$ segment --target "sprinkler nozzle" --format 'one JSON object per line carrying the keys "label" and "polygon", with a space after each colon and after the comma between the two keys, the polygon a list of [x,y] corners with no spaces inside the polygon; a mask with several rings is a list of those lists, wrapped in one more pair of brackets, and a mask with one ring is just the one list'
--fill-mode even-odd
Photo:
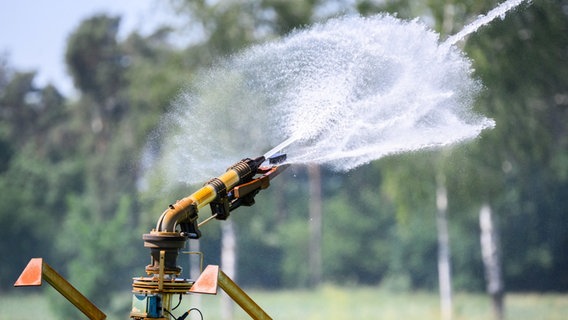
{"label": "sprinkler nozzle", "polygon": [[287,159],[287,155],[284,153],[276,153],[268,158],[269,163],[270,165],[274,165],[279,164],[283,162]]}

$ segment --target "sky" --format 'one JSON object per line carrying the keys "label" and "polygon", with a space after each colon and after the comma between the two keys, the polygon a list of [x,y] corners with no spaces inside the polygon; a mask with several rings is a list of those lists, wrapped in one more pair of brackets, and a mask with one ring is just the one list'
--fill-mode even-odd
{"label": "sky", "polygon": [[64,62],[65,47],[68,36],[79,26],[81,21],[97,13],[106,13],[122,16],[119,37],[126,37],[132,30],[140,30],[143,34],[149,32],[156,26],[168,19],[167,8],[156,0],[91,0],[87,1],[67,0],[46,1],[30,0],[0,1],[0,54],[8,54],[8,62],[10,66],[20,71],[37,70],[36,85],[43,86],[51,81],[66,96],[72,95],[74,91],[71,78],[67,74]]}

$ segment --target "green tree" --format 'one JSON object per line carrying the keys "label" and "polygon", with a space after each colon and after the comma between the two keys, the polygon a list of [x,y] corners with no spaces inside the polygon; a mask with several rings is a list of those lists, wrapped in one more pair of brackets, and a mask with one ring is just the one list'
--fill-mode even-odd
{"label": "green tree", "polygon": [[98,104],[100,109],[108,112],[113,111],[117,106],[116,97],[123,83],[124,57],[119,47],[117,35],[121,18],[98,15],[85,20],[69,37],[65,59],[70,73],[77,88],[85,95],[89,95]]}
{"label": "green tree", "polygon": [[532,4],[524,10],[518,10],[504,21],[497,21],[484,32],[484,37],[471,37],[465,47],[476,63],[476,70],[488,88],[480,102],[480,110],[495,118],[497,127],[485,136],[481,144],[469,155],[482,171],[481,179],[477,178],[483,196],[490,201],[497,210],[501,225],[506,286],[511,289],[566,290],[568,283],[568,276],[565,272],[568,262],[563,251],[568,239],[563,231],[567,226],[566,211],[567,181],[567,121],[566,77],[567,73],[565,49],[568,45],[565,33],[568,27],[566,15],[562,9],[567,1],[547,1]]}
{"label": "green tree", "polygon": [[70,133],[61,127],[66,118],[65,100],[53,85],[42,88],[34,86],[35,72],[21,72],[10,69],[6,61],[0,68],[0,204],[0,219],[5,227],[4,235],[8,241],[1,242],[2,250],[15,253],[11,260],[1,271],[2,286],[9,286],[17,276],[30,258],[40,256],[48,259],[52,257],[54,252],[49,244],[65,209],[64,196],[67,191],[74,189],[78,166],[74,160],[62,161],[64,152],[72,152],[73,143],[64,139]]}
{"label": "green tree", "polygon": [[[120,19],[99,15],[84,21],[70,36],[66,54],[67,63],[80,95],[78,100],[70,103],[71,114],[65,124],[67,129],[74,132],[75,149],[66,157],[80,163],[80,174],[76,179],[77,186],[61,197],[65,204],[65,214],[61,222],[61,230],[56,239],[58,258],[65,262],[66,274],[71,282],[102,308],[108,306],[113,290],[127,290],[132,276],[132,262],[142,246],[136,241],[137,233],[128,231],[137,229],[137,196],[135,190],[140,139],[137,135],[141,134],[129,120],[132,107],[128,100],[126,75],[127,71],[125,52],[116,38]],[[110,271],[114,276],[108,277]]]}

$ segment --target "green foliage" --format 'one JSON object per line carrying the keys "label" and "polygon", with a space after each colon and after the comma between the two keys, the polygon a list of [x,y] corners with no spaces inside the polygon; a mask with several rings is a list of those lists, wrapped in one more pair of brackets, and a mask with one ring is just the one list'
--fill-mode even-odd
{"label": "green foliage", "polygon": [[361,194],[352,198],[340,196],[334,201],[326,203],[324,219],[324,261],[326,278],[332,278],[341,274],[343,281],[358,283],[377,283],[387,269],[389,248],[385,246],[385,241],[388,237],[388,233],[383,230],[388,224],[383,223],[386,217],[380,217],[381,210],[364,210],[370,204],[365,200],[376,198],[377,194],[369,190],[361,191]]}
{"label": "green foliage", "polygon": [[281,270],[282,285],[296,287],[304,287],[308,284],[310,271],[310,267],[308,263],[309,259],[309,251],[308,247],[309,239],[308,222],[305,217],[290,218],[279,230],[279,237],[286,245],[281,247],[278,251],[281,251],[281,258],[277,260],[279,263],[278,269]]}
{"label": "green foliage", "polygon": [[506,280],[510,288],[527,289],[529,282],[536,281],[539,289],[556,289],[565,288],[568,280],[564,271],[568,266],[568,261],[562,251],[568,239],[563,231],[568,225],[566,200],[567,194],[565,170],[567,149],[566,137],[568,132],[565,95],[568,72],[565,51],[568,46],[565,31],[568,27],[565,13],[560,8],[567,5],[565,1],[535,3],[525,10],[519,10],[502,22],[497,21],[486,33],[486,37],[472,37],[466,47],[476,64],[476,69],[488,88],[480,101],[480,109],[496,119],[497,127],[485,137],[471,156],[482,160],[486,166],[482,167],[491,178],[480,185],[489,190],[487,198],[491,200],[499,212],[502,233],[508,235],[502,238],[505,260]]}
{"label": "green foliage", "polygon": [[[68,195],[68,213],[61,225],[61,235],[57,240],[56,244],[64,261],[68,261],[66,265],[69,281],[75,285],[85,295],[93,299],[97,305],[107,305],[110,300],[110,293],[118,289],[126,290],[130,284],[131,262],[139,252],[131,247],[136,234],[123,231],[133,229],[132,208],[132,200],[123,195],[120,199],[118,206],[110,219],[102,219],[93,212],[97,199],[89,198],[82,196]],[[78,246],[78,242],[85,245]],[[76,241],[68,241],[73,238]]]}
{"label": "green foliage", "polygon": [[[62,127],[65,117],[64,99],[53,86],[49,85],[44,88],[37,88],[33,83],[35,72],[23,73],[10,70],[5,66],[2,72],[4,78],[0,93],[0,204],[0,220],[5,228],[3,235],[7,241],[0,242],[0,248],[6,252],[16,252],[9,267],[2,268],[0,284],[4,288],[10,285],[30,258],[40,256],[48,258],[53,254],[53,250],[47,239],[51,239],[64,210],[64,193],[77,186],[80,163],[74,159],[62,159],[66,153],[72,150],[73,143],[62,139],[67,133]],[[56,151],[66,143],[66,148],[60,151]]]}
{"label": "green foliage", "polygon": [[65,59],[76,86],[84,94],[90,95],[97,103],[109,109],[114,109],[113,101],[122,85],[124,60],[116,38],[120,22],[120,18],[98,15],[83,21],[79,28],[69,37]]}
{"label": "green foliage", "polygon": [[[402,19],[420,16],[444,36],[460,30],[462,26],[495,5],[490,1],[355,1],[354,5],[324,1],[178,1],[171,2],[181,18],[185,16],[192,31],[201,31],[202,37],[183,48],[172,46],[169,36],[176,30],[161,28],[146,36],[134,33],[123,40],[117,39],[120,18],[100,15],[85,20],[70,36],[65,59],[80,95],[76,101],[68,101],[51,85],[40,88],[34,85],[35,73],[12,70],[4,57],[0,61],[0,222],[4,228],[0,250],[15,253],[8,267],[0,269],[0,287],[8,287],[31,257],[43,256],[105,310],[112,290],[127,292],[131,277],[142,273],[148,256],[139,235],[150,230],[167,204],[194,191],[189,185],[165,192],[167,182],[156,176],[141,181],[141,158],[148,140],[172,100],[199,69],[212,65],[216,59],[261,41],[273,39],[308,24],[344,12],[358,11],[367,16],[380,11],[397,12]],[[566,253],[568,218],[568,123],[566,82],[568,78],[566,1],[537,2],[516,11],[471,35],[464,46],[485,89],[476,107],[478,111],[495,119],[497,126],[476,140],[441,152],[437,150],[390,157],[341,175],[323,170],[323,281],[342,283],[381,284],[392,289],[435,288],[437,279],[435,210],[436,176],[444,175],[447,189],[454,284],[457,289],[478,290],[484,288],[479,245],[478,214],[481,203],[490,203],[497,216],[502,243],[507,288],[529,290],[566,290],[568,286],[568,259]],[[302,167],[291,168],[260,194],[254,207],[241,209],[230,216],[236,221],[239,244],[239,284],[269,287],[303,287],[309,283],[308,178]],[[220,230],[214,221],[203,229],[201,245],[208,263],[218,264]]]}

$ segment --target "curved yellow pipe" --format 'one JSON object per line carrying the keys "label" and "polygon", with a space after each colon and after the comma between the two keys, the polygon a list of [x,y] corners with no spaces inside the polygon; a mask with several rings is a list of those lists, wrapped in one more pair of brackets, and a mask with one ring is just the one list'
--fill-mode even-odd
{"label": "curved yellow pipe", "polygon": [[[203,187],[192,194],[178,201],[174,204],[170,205],[168,209],[163,213],[158,221],[156,228],[156,231],[161,232],[175,232],[178,221],[188,218],[197,213],[199,209],[207,205],[217,197],[217,191],[214,185],[210,182]],[[220,181],[224,184],[225,190],[230,190],[238,184],[243,177],[240,177],[237,169],[230,168],[223,174],[217,178]]]}
{"label": "curved yellow pipe", "polygon": [[[245,159],[232,166],[224,173],[218,177],[209,181],[200,189],[173,204],[161,215],[156,226],[156,232],[174,232],[179,221],[196,219],[197,211],[217,198],[219,191],[223,189],[227,191],[232,189],[241,182],[246,181],[254,175],[260,164],[264,161],[265,157],[261,157],[254,159]],[[224,184],[221,187],[220,183]]]}

